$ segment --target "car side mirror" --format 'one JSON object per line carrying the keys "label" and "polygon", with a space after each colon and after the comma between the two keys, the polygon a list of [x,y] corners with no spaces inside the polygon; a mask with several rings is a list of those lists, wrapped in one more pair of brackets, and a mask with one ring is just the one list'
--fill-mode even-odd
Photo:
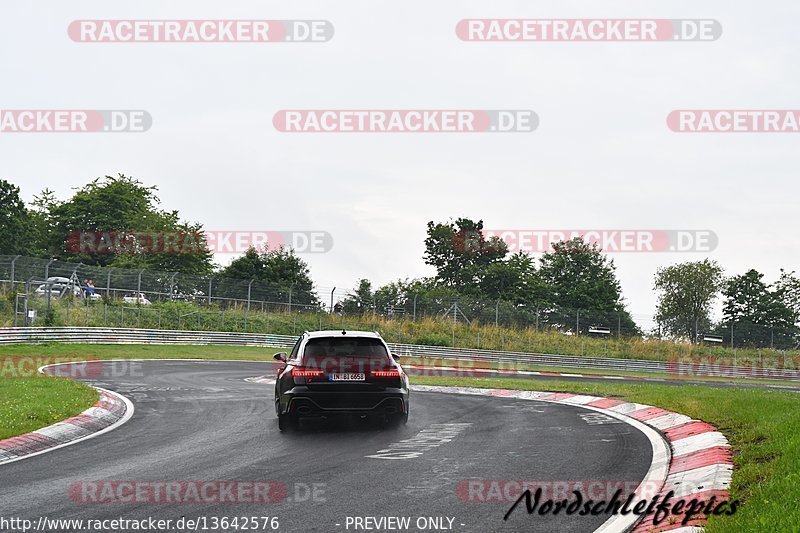
{"label": "car side mirror", "polygon": [[273,355],[273,359],[278,360],[276,361],[286,362],[286,358],[287,354],[286,352],[281,352]]}

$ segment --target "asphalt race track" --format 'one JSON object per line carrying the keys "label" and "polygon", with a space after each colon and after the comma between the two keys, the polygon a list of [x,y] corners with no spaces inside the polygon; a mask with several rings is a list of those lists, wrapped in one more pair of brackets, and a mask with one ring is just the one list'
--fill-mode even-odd
{"label": "asphalt race track", "polygon": [[[126,395],[136,407],[132,419],[114,431],[74,445],[0,467],[0,511],[4,517],[76,519],[154,518],[171,519],[204,517],[209,527],[213,518],[243,516],[278,517],[278,531],[448,531],[483,532],[530,531],[594,531],[608,516],[528,515],[521,504],[506,523],[502,519],[512,502],[473,503],[464,501],[464,479],[552,481],[607,480],[641,481],[651,463],[651,445],[645,435],[626,423],[589,417],[585,409],[541,402],[451,394],[412,392],[410,421],[406,427],[389,429],[353,420],[345,423],[311,421],[296,432],[280,434],[275,417],[272,385],[247,382],[245,378],[274,373],[272,364],[211,361],[142,361],[113,376],[91,383]],[[273,503],[213,503],[181,502],[93,503],[81,490],[100,483],[186,481],[271,481],[272,495],[280,495]],[[443,430],[453,432],[438,445],[420,449],[404,460],[369,457],[404,439]],[[408,529],[381,528],[366,522],[356,529],[355,517],[411,517]],[[440,518],[443,523],[429,522],[417,529],[417,519]]]}

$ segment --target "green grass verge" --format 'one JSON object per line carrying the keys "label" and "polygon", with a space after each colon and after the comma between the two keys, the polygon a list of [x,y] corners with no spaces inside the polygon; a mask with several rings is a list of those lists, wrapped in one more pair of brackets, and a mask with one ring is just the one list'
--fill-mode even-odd
{"label": "green grass verge", "polygon": [[99,395],[95,389],[84,384],[62,378],[46,377],[0,379],[0,440],[33,431],[78,414],[92,406],[98,401]]}
{"label": "green grass verge", "polygon": [[580,374],[588,377],[601,376],[614,376],[634,378],[660,379],[674,381],[720,383],[730,383],[748,385],[763,385],[800,387],[800,382],[788,380],[756,378],[736,378],[709,376],[699,374],[695,375],[674,373],[652,372],[643,372],[620,370],[602,370],[591,368],[584,368],[548,366],[523,363],[507,363],[487,362],[473,363],[464,360],[428,357],[422,358],[401,358],[402,364],[454,367],[466,372],[472,368],[485,368],[507,370],[539,371],[543,372]]}
{"label": "green grass verge", "polygon": [[413,383],[422,384],[574,392],[605,396],[614,396],[679,412],[715,425],[730,441],[734,454],[735,467],[732,486],[732,497],[745,503],[734,516],[712,517],[707,528],[707,532],[779,531],[796,532],[800,523],[800,412],[800,397],[795,393],[780,391],[744,389],[717,389],[699,386],[687,387],[646,384],[586,383],[508,379],[452,378],[417,377]]}
{"label": "green grass verge", "polygon": [[271,360],[275,353],[289,350],[284,348],[237,346],[201,346],[179,345],[116,345],[48,343],[37,345],[13,345],[0,347],[0,362],[6,357],[26,357],[42,359],[44,364],[51,363],[50,359],[58,359],[58,362],[72,360],[138,359],[181,358],[231,360],[236,359],[263,360]]}

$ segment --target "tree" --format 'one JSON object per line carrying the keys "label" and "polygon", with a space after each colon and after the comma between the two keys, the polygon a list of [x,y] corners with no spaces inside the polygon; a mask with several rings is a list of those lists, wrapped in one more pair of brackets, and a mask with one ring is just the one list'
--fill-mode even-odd
{"label": "tree", "polygon": [[20,189],[8,181],[0,180],[0,254],[15,255],[19,254],[23,255],[30,254],[35,245],[32,241],[33,235],[31,231],[31,216],[20,196]]}
{"label": "tree", "polygon": [[256,248],[251,246],[246,250],[245,254],[235,259],[226,267],[221,270],[220,274],[225,277],[246,280],[253,279],[263,281],[266,277],[266,270],[264,262],[261,255]]}
{"label": "tree", "polygon": [[581,236],[569,240],[552,243],[552,251],[544,253],[540,260],[539,277],[545,285],[543,292],[552,307],[548,311],[547,322],[560,327],[575,325],[576,329],[584,330],[594,326],[599,326],[622,330],[635,335],[641,332],[625,308],[620,284],[616,276],[616,268],[613,261],[607,258],[596,244],[585,242]]}
{"label": "tree", "polygon": [[373,295],[371,282],[367,279],[360,279],[358,284],[354,289],[352,293],[347,295],[342,301],[342,309],[344,313],[351,314],[362,314],[374,309],[373,304]]}
{"label": "tree", "polygon": [[[160,210],[155,187],[147,187],[137,180],[120,174],[116,177],[108,176],[96,179],[76,191],[68,201],[58,202],[44,192],[40,204],[46,211],[39,216],[47,222],[48,232],[44,239],[48,255],[66,260],[77,261],[90,265],[151,269],[197,275],[207,275],[213,271],[212,254],[208,247],[200,224],[181,221],[178,212]],[[126,251],[115,244],[104,248],[80,245],[80,234],[114,236],[104,242],[115,243],[122,241],[129,247]],[[100,243],[99,236],[92,244]],[[169,240],[177,244],[168,245]]]}
{"label": "tree", "polygon": [[706,259],[702,261],[681,263],[658,269],[655,278],[654,288],[659,293],[655,319],[663,334],[679,338],[685,338],[695,342],[698,331],[709,331],[711,324],[711,308],[722,287],[723,281],[723,271],[717,262]]}
{"label": "tree", "polygon": [[725,299],[723,310],[724,322],[747,322],[758,325],[771,326],[791,322],[792,313],[782,302],[779,295],[771,291],[769,285],[763,282],[763,274],[753,269],[742,275],[731,277],[726,281],[722,292]]}
{"label": "tree", "polygon": [[570,240],[553,243],[553,250],[544,254],[540,259],[539,277],[547,284],[550,300],[554,305],[566,308],[605,311],[619,311],[624,308],[620,284],[616,277],[616,268],[612,260],[608,259],[595,244],[586,243],[581,236]]}
{"label": "tree", "polygon": [[40,257],[50,257],[49,248],[49,242],[52,223],[50,213],[54,206],[59,204],[54,192],[46,187],[39,195],[35,195],[31,203],[32,209],[30,210],[32,239],[33,244],[30,253],[35,256]]}
{"label": "tree", "polygon": [[232,296],[240,299],[250,280],[261,282],[255,289],[257,299],[285,301],[291,291],[292,304],[315,306],[319,303],[313,285],[309,268],[306,262],[299,258],[293,249],[281,247],[273,249],[266,248],[260,252],[251,246],[244,255],[235,259],[219,272],[220,276],[218,294],[227,291]]}
{"label": "tree", "polygon": [[793,324],[800,322],[800,279],[797,278],[794,271],[790,272],[781,269],[779,279],[775,285],[776,294],[780,297],[785,306],[791,310],[793,314]]}
{"label": "tree", "polygon": [[752,269],[741,275],[732,277],[725,282],[723,292],[725,299],[723,310],[723,323],[735,329],[734,338],[739,345],[763,346],[774,345],[777,336],[778,344],[783,345],[793,337],[795,321],[794,312],[783,302],[781,290],[775,290],[763,281],[763,274]]}
{"label": "tree", "polygon": [[425,263],[435,267],[437,271],[437,281],[447,287],[454,288],[464,293],[475,293],[489,266],[503,259],[508,251],[506,243],[497,237],[486,239],[483,233],[483,220],[476,222],[466,218],[458,218],[454,222],[442,223],[428,222],[424,257]]}
{"label": "tree", "polygon": [[517,305],[523,305],[534,306],[544,302],[547,296],[547,288],[537,271],[533,258],[529,255],[522,252],[517,252],[504,261],[495,262],[487,267],[480,284],[481,294],[492,300],[501,300]]}

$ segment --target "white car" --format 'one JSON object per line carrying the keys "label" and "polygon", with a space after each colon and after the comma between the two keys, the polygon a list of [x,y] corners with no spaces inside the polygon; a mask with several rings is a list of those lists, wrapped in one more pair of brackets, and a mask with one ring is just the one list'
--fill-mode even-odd
{"label": "white car", "polygon": [[144,305],[151,305],[151,302],[147,299],[143,293],[129,293],[123,297],[123,302],[127,304]]}
{"label": "white car", "polygon": [[46,296],[49,291],[52,298],[59,298],[67,294],[72,288],[72,284],[69,278],[63,277],[48,277],[46,281],[37,287],[34,294],[38,296]]}

